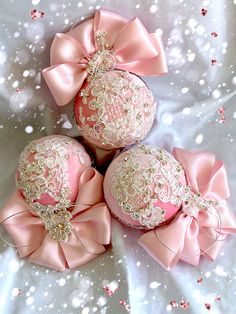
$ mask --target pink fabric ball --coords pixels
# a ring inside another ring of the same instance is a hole
[[[81,90],[76,97],[74,109],[76,121],[81,135],[89,142],[101,148],[108,150],[124,147],[142,141],[150,130],[155,116],[156,106],[152,93],[141,79],[134,74],[118,70],[115,70],[107,72],[100,77],[84,83]]]
[[[105,199],[112,213],[123,223],[132,227],[148,229],[154,228],[172,218],[180,208],[181,204],[181,196],[186,185],[186,181],[184,172],[179,162],[175,160],[173,156],[164,150],[147,145],[139,145],[124,152],[114,159],[107,170],[104,181],[104,189]]]
[[[89,156],[82,145],[72,138],[60,135],[54,135],[52,136],[47,136],[31,142],[26,146],[19,159],[19,165],[16,176],[16,181],[17,187],[21,192],[32,209],[39,213],[47,208],[49,210],[64,209],[68,209],[73,202],[75,202],[78,192],[78,185],[80,177],[83,171],[92,164]]]

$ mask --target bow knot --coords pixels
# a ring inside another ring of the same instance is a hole
[[[46,230],[49,232],[49,236],[58,241],[66,241],[69,235],[71,234],[72,230],[72,225],[70,221],[72,217],[71,213],[67,210],[66,209],[64,210],[60,210],[54,211],[52,214],[47,211],[44,212],[39,215],[44,225]]]
[[[97,10],[94,17],[80,24],[66,34],[62,34],[58,33],[53,40],[50,53],[51,61],[51,66],[43,70],[43,75],[58,105],[61,106],[66,104],[73,99],[83,85],[84,80],[94,78],[101,75],[105,72],[114,68],[135,73],[135,74],[148,76],[159,75],[167,72],[167,66],[164,49],[160,37],[156,34],[149,34],[138,18],[129,21],[115,13],[104,10]]]

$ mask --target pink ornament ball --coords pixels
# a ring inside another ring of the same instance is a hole
[[[80,177],[83,171],[92,164],[89,156],[82,145],[72,138],[60,135],[52,135],[35,140],[29,143],[25,148],[20,156],[18,169],[16,175],[16,184],[18,188],[31,208],[38,213],[46,210],[63,210],[68,209],[73,202],[75,202],[78,192],[78,185]]]
[[[146,85],[137,75],[127,72],[119,70],[106,71],[103,75],[90,80],[86,80],[76,97],[75,101],[74,110],[76,122],[81,135],[90,143],[107,150],[118,149],[132,144],[141,142],[151,129],[154,120],[156,109],[156,104],[153,95]]]
[[[181,206],[181,196],[186,185],[186,181],[184,171],[179,162],[175,160],[173,156],[165,150],[147,145],[138,145],[122,153],[116,158],[112,162],[108,168],[104,180],[104,189],[105,199],[111,211],[116,218],[128,226],[143,229],[152,229],[170,220],[177,212]]]

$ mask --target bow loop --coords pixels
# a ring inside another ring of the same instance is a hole
[[[119,33],[113,45],[113,51],[116,58],[117,62],[124,64],[131,62],[135,60],[150,59],[158,55],[158,51],[155,48],[150,39],[150,35],[146,29],[138,18],[134,18],[134,19],[127,23],[122,29]],[[135,71],[135,66],[134,69]]]
[[[173,153],[173,157],[180,162],[185,172],[187,182],[191,189],[195,193],[201,193],[202,196],[207,199],[214,199],[219,200],[227,198],[230,194],[227,179],[227,175],[222,161],[216,160],[215,155],[210,153],[202,152],[192,152],[179,148],[174,148]]]
[[[83,46],[79,41],[72,37],[66,34],[58,33],[57,33],[52,43],[50,52],[50,56],[51,60],[50,61],[52,66],[55,65],[62,63],[80,63],[81,59],[85,58],[86,54],[86,53]]]
[[[62,106],[70,101],[76,95],[78,91],[81,87],[83,83],[85,78],[87,77],[86,66],[82,64],[75,64],[63,63],[58,65],[49,67],[43,70],[43,74],[46,81],[58,105]]]

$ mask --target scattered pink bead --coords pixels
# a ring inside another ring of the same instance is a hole
[[[30,13],[32,20],[35,20],[43,17],[44,16],[44,12],[40,11],[36,9],[33,10],[32,9]]]
[[[127,311],[128,312],[129,312],[131,308],[129,304],[125,301],[124,300],[120,300],[119,304],[120,303],[123,307],[124,305],[124,307]]]
[[[22,293],[21,289],[18,289],[18,291],[17,296],[21,296],[22,294]]]
[[[189,302],[182,300],[180,303],[180,307],[186,310],[187,309],[188,309],[190,304],[189,303]]]
[[[201,15],[204,16],[207,14],[208,10],[204,8],[202,8],[201,11]]]
[[[220,115],[224,115],[225,113],[225,108],[224,107],[220,107],[218,110],[218,112]]]
[[[217,36],[218,38],[218,33],[216,32],[211,32],[211,36],[216,38]]]
[[[224,123],[226,119],[224,118],[226,117],[222,117],[219,119],[219,123],[222,123],[220,124]]]
[[[204,278],[200,277],[197,279],[197,283],[200,284],[203,282],[203,279]]]
[[[179,306],[177,302],[174,300],[169,302],[171,303],[170,304],[172,308],[175,308]]]
[[[205,307],[207,310],[211,310],[211,304],[207,303],[205,303]]]
[[[113,296],[115,292],[117,289],[118,288],[114,289],[113,290],[110,286],[109,288],[109,285],[105,285],[104,287],[103,285],[103,290],[105,291],[108,296]]]
[[[215,65],[217,62],[217,60],[216,59],[212,59],[211,61],[211,65]]]
[[[16,88],[16,92],[19,93],[21,92],[21,89],[20,88]]]
[[[222,299],[220,298],[222,297],[219,296],[215,297],[214,301],[215,300],[217,302],[218,302]]]

